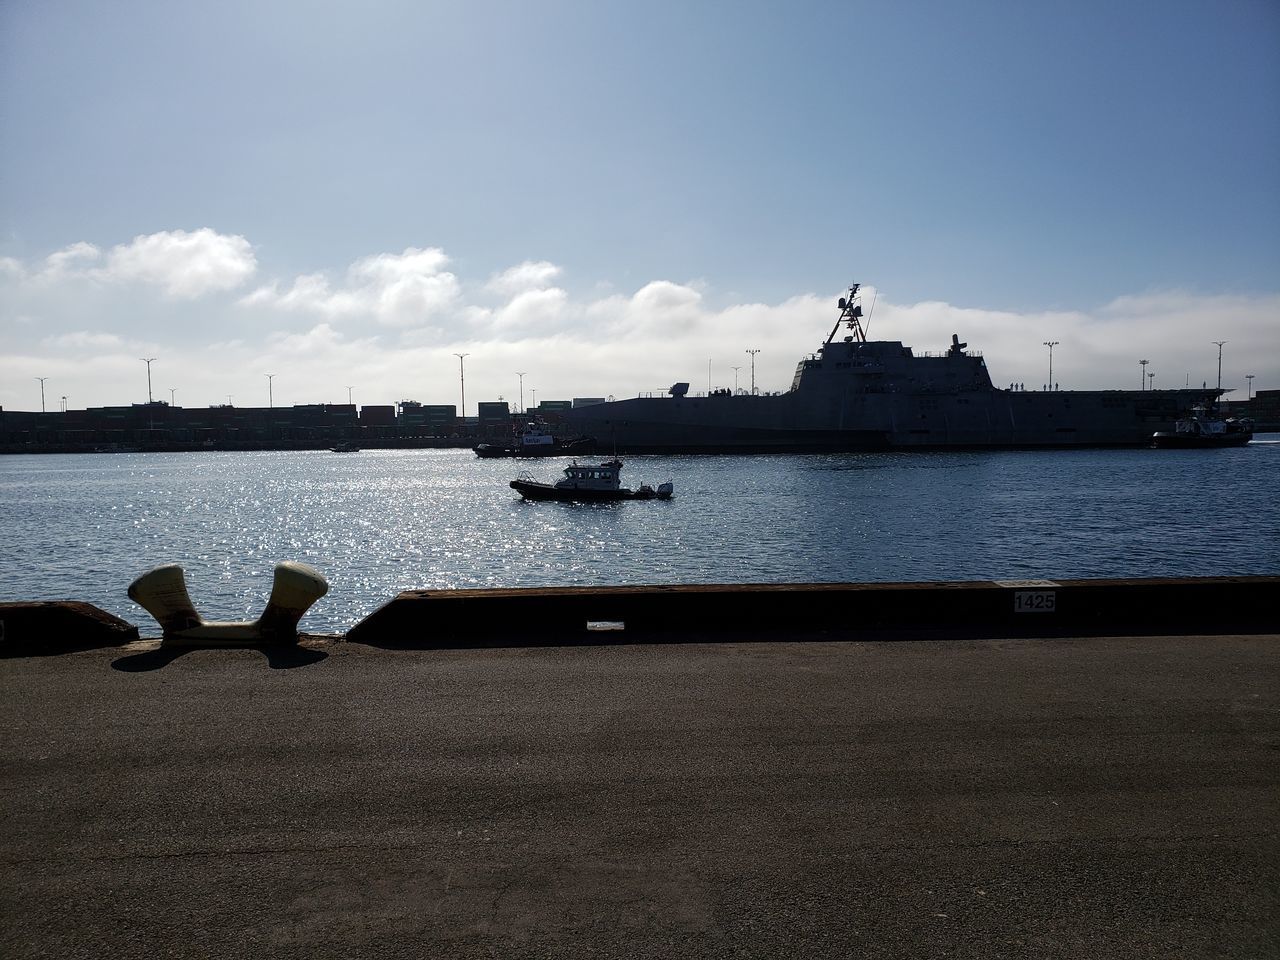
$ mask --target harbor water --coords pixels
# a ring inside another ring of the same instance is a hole
[[[207,619],[250,619],[262,611],[277,560],[302,560],[324,573],[331,590],[302,621],[309,632],[340,632],[404,589],[633,584],[921,581],[1280,574],[1280,435],[1263,435],[1245,448],[1213,450],[1093,450],[815,455],[633,457],[626,460],[623,485],[674,481],[674,500],[592,505],[523,502],[507,485],[519,471],[550,481],[568,460],[482,460],[465,450],[0,456],[0,601],[58,599],[86,600],[154,632],[154,621],[126,597],[126,587],[140,572],[165,563],[182,564],[195,605]]]

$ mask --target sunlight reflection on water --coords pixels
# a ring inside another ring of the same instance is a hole
[[[302,560],[322,570],[332,589],[304,620],[305,630],[343,630],[403,589],[582,584],[929,580],[1280,573],[1280,507],[1275,496],[1280,444],[1217,451],[1076,451],[933,454],[628,458],[624,478],[630,485],[674,479],[675,500],[601,505],[534,504],[522,502],[506,484],[520,470],[550,480],[566,462],[480,460],[465,450],[26,456],[0,458],[0,518],[9,543],[0,562],[0,599],[83,599],[144,625],[150,618],[125,598],[126,584],[149,567],[171,562],[183,564],[194,600],[208,618],[256,617],[269,591],[271,572],[278,559]]]

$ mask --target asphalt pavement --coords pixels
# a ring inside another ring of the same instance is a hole
[[[156,650],[156,643],[1,661],[0,955],[9,958],[220,956],[269,957],[1271,957],[1280,951],[1280,636],[1226,636],[994,641],[698,643],[416,651],[312,640],[296,650]]]

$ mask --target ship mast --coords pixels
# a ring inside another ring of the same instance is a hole
[[[839,299],[838,304],[841,312],[825,344],[830,344],[836,335],[842,323],[847,323],[856,341],[860,343],[866,343],[866,334],[861,321],[863,314],[858,294],[861,284],[853,283],[849,289],[847,296]]]

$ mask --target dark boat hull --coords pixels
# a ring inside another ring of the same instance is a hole
[[[540,447],[534,446],[513,446],[482,443],[473,448],[473,453],[482,458],[534,458],[558,456],[570,456],[589,455],[595,452],[596,443],[593,439],[584,437],[565,441],[558,441],[554,444]]]
[[[614,490],[600,490],[569,488],[562,488],[549,484],[517,479],[509,482],[510,487],[520,493],[525,499],[541,501],[572,502],[587,502],[591,503],[636,500],[669,499],[670,495],[660,494],[650,488],[643,488],[635,491],[625,488]]]
[[[1162,449],[1198,449],[1246,446],[1252,438],[1252,433],[1238,433],[1214,436],[1196,435],[1177,433],[1158,432],[1153,435],[1151,446]]]

